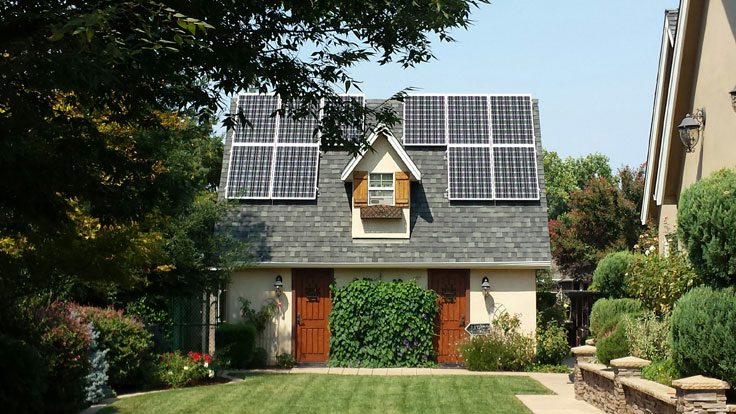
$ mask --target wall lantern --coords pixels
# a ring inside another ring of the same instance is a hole
[[[729,92],[731,99],[732,107],[735,112],[736,112],[736,86]]]
[[[483,276],[481,286],[483,293],[484,296],[489,296],[490,294],[490,289],[491,287],[488,276]]]
[[[701,109],[697,109],[692,116],[689,112],[678,127],[679,135],[682,142],[687,153],[692,153],[700,138],[705,124],[705,112]]]
[[[281,295],[283,290],[283,280],[281,275],[277,275],[275,281],[274,286],[276,294],[277,297]]]

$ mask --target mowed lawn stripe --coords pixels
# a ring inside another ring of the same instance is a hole
[[[101,412],[106,414],[151,413],[183,414],[207,412],[230,413],[297,412],[302,413],[440,413],[444,414],[472,412],[479,409],[492,409],[494,413],[505,414],[530,413],[516,398],[513,394],[551,394],[549,390],[528,377],[476,376],[355,376],[300,374],[274,374],[246,375],[243,382],[175,390],[121,399]]]

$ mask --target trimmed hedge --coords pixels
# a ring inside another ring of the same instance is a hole
[[[627,271],[632,259],[632,254],[627,251],[621,251],[608,254],[598,263],[593,275],[593,289],[599,291],[602,297],[611,298],[623,298],[628,296],[626,290],[625,279]]]
[[[218,358],[225,361],[225,365],[235,368],[248,368],[255,355],[256,343],[256,328],[252,323],[232,324],[225,323],[219,325],[216,330],[215,336]]]
[[[685,294],[676,304],[671,316],[671,329],[672,357],[676,369],[682,376],[701,375],[716,377],[736,385],[736,291],[733,287],[719,290],[708,287],[698,287]]]
[[[704,277],[706,284],[714,286],[727,286],[736,283],[736,212],[736,170],[721,170],[708,177],[693,184],[682,192],[677,215],[678,233],[688,253],[689,258],[696,272]]]
[[[626,334],[626,326],[625,315],[619,316],[619,321],[608,335],[596,340],[596,358],[602,363],[608,365],[611,360],[628,356],[630,353],[630,346]]]
[[[590,320],[590,327],[591,333],[596,339],[600,339],[600,336],[604,336],[614,328],[620,320],[620,316],[626,314],[640,314],[644,309],[642,302],[636,299],[600,299],[594,303],[591,311]]]
[[[330,342],[330,351],[329,364],[333,366],[395,367],[426,366],[432,364],[434,354],[433,347],[434,323],[438,311],[437,296],[433,291],[420,287],[414,282],[384,282],[368,279],[356,280],[341,288],[333,289],[333,307],[329,316]]]

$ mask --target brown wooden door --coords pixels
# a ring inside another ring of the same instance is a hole
[[[465,328],[469,319],[469,270],[439,269],[437,270],[429,270],[428,277],[429,288],[433,290],[440,296],[438,300],[440,306],[436,329],[435,345],[437,353],[437,359],[439,363],[461,363],[462,359],[457,349],[457,344],[466,338],[467,334]]]
[[[298,362],[326,362],[328,358],[329,342],[328,316],[331,310],[330,285],[333,279],[333,269],[294,269],[293,274],[293,280],[295,295],[294,334],[295,332],[295,357]]]

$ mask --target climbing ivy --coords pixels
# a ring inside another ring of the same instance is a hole
[[[405,367],[426,366],[434,364],[433,338],[434,332],[434,323],[438,310],[436,293],[418,286],[415,282],[385,282],[368,279],[356,280],[341,288],[333,288],[333,308],[329,316],[330,342],[330,352],[329,365],[334,366],[369,367]]]

